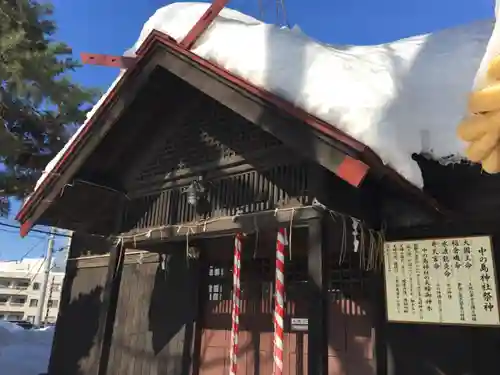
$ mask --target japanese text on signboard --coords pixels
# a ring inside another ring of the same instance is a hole
[[[386,242],[384,249],[385,280],[388,320],[396,322],[413,322],[447,324],[500,325],[495,271],[490,237],[451,238],[393,242]]]

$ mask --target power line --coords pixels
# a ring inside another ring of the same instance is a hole
[[[19,232],[15,230],[10,230],[2,228],[0,228],[0,232],[8,233],[9,234],[13,234],[19,236]],[[44,239],[46,238],[45,236],[37,235],[31,235],[30,238]]]
[[[30,249],[29,247],[28,251],[18,260],[21,261],[25,258],[35,249],[46,239],[43,237],[41,237],[39,242],[35,243]],[[28,274],[23,277],[24,278],[28,276],[29,275],[29,271]]]
[[[35,280],[40,273],[42,267],[47,260],[47,259],[46,255],[44,258],[40,258],[41,260],[40,264],[36,272],[31,277],[28,285],[32,285]],[[27,291],[24,290],[20,290],[13,294],[9,294],[12,296],[16,296]],[[33,272],[29,271],[21,278],[24,279],[30,276]],[[50,267],[49,271],[51,271],[58,266],[54,264]],[[64,248],[60,248],[62,249],[57,250],[57,252],[61,252]]]
[[[0,226],[6,227],[7,228],[11,228],[19,230],[21,229],[21,227],[16,225],[0,222]],[[45,234],[49,235],[52,234],[48,231],[41,230],[37,229],[31,229],[31,232],[33,232]],[[65,238],[71,237],[71,235],[62,233],[56,233],[53,235],[61,237],[67,237]]]
[[[40,263],[40,264],[37,270],[34,275],[30,278],[29,285],[28,287],[31,286],[40,272],[41,269],[47,259],[45,256]],[[16,293],[12,294],[12,295],[16,296],[20,294],[25,292],[25,290],[20,290]],[[22,279],[28,278],[31,273],[29,270]]]
[[[36,248],[46,239],[44,238],[41,239],[41,240],[33,245],[20,259],[21,261],[25,258]]]

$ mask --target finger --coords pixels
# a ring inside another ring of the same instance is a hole
[[[490,174],[492,174],[500,172],[500,145],[497,145],[483,161],[482,163],[482,167],[484,171]]]
[[[464,141],[470,142],[478,139],[485,134],[488,130],[493,129],[500,129],[500,111],[489,112],[491,113],[481,114],[475,114],[470,116],[466,118],[458,125],[457,130],[457,136]]]
[[[466,155],[468,159],[474,162],[478,162],[486,158],[493,149],[497,144],[500,138],[500,131],[496,130],[494,131],[490,131],[486,133],[480,138],[472,143],[466,151]]]
[[[496,110],[500,109],[500,83],[495,83],[485,88],[474,92],[470,95],[469,100],[469,111],[472,113],[476,113],[487,112]]]
[[[473,115],[465,119],[458,125],[457,129],[457,133],[458,137],[464,141],[470,142],[475,140],[479,138],[485,134],[490,124],[486,119],[484,115],[479,114],[477,115]]]
[[[488,66],[487,75],[488,79],[493,80],[500,80],[500,56],[495,56],[491,61]]]

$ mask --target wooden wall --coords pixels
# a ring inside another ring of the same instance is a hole
[[[102,238],[75,234],[68,262],[49,368],[49,375],[103,375],[120,374],[177,375],[190,374],[193,358],[195,320],[197,312],[198,262],[193,260],[187,261],[184,246],[164,245],[153,253],[131,249],[116,250],[110,243]]]
[[[385,327],[380,338],[385,344],[384,352],[385,371],[381,374],[394,375],[489,375],[497,372],[498,360],[500,353],[500,330],[496,328],[454,326],[422,325],[384,323]],[[388,239],[400,239],[423,238],[477,235],[492,235],[496,266],[500,265],[500,227],[496,226],[497,220],[487,222],[473,221],[452,222],[423,227],[419,227],[388,233]]]
[[[121,232],[142,231],[147,228],[185,223],[208,217],[232,216],[239,212],[253,212],[273,209],[278,205],[293,199],[306,204],[310,192],[308,172],[311,163],[300,157],[276,138],[213,99],[182,82],[178,93],[186,100],[182,106],[170,107],[170,113],[162,117],[149,119],[157,126],[148,136],[152,138],[148,146],[134,151],[136,156],[122,176],[124,187],[130,200],[126,200]],[[207,196],[197,209],[188,204],[185,189],[202,174],[206,182]],[[157,102],[162,95],[150,98],[152,102]]]
[[[108,267],[107,257],[100,257],[96,254],[103,254],[109,251],[109,244],[100,237],[88,237],[75,234],[73,238],[62,291],[60,307],[54,338],[52,351],[49,366],[49,375],[96,375],[98,369],[100,354],[100,340],[98,340],[99,320],[102,308],[104,292]],[[89,254],[89,258],[77,260],[71,260],[83,254]]]
[[[198,268],[196,261],[187,261],[184,249],[178,249],[167,254],[148,253],[144,256],[131,253],[125,257],[119,292],[107,369],[106,375],[138,374],[159,375],[176,375],[191,374],[192,358],[197,307]]]

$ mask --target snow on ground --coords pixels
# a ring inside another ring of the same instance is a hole
[[[374,46],[336,46],[323,44],[306,36],[298,27],[287,29],[265,24],[253,18],[226,8],[220,14],[194,47],[192,51],[254,84],[278,95],[310,113],[344,131],[373,149],[385,162],[415,185],[421,187],[423,183],[420,168],[411,158],[412,153],[428,153],[434,158],[454,162],[462,159],[464,146],[455,134],[456,127],[465,113],[468,94],[473,86],[476,73],[485,53],[493,28],[493,21],[480,21],[437,32]],[[154,28],[180,41],[208,8],[207,3],[175,3],[159,9],[145,24],[137,42],[125,55],[132,55]],[[47,166],[47,173],[56,165],[54,160]]]
[[[0,373],[7,375],[36,375],[46,373],[51,351],[54,327],[26,330],[15,324],[5,321],[0,321]]]

